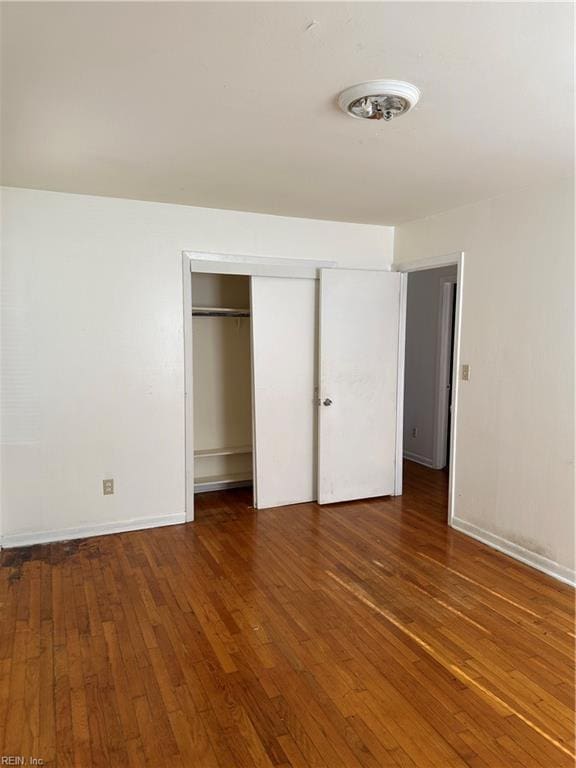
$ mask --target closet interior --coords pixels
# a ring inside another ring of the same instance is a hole
[[[250,278],[246,276],[199,273],[194,275],[192,291],[193,365],[194,471],[194,493],[251,485],[253,477],[252,458],[252,411],[250,301]]]

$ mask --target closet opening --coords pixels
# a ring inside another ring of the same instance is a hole
[[[252,433],[252,375],[250,311],[250,276],[196,273],[192,282],[193,406],[194,442],[194,494],[201,494],[227,489],[253,487]]]
[[[398,413],[403,399],[398,393],[401,377],[399,345],[403,329],[402,316],[404,279],[390,271],[339,269],[334,263],[238,256],[183,252],[185,458],[186,462],[186,517],[192,522],[196,509],[206,520],[206,514],[228,517],[249,508],[267,509],[317,501],[321,504],[393,494],[401,490],[398,456],[402,444]],[[353,331],[346,319],[354,316]]]

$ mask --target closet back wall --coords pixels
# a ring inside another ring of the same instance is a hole
[[[2,532],[5,546],[98,533],[184,521],[184,403],[181,251],[186,250],[332,260],[340,266],[388,268],[392,260],[393,228],[319,221],[21,189],[4,189],[2,199],[3,282],[2,329],[6,349],[2,362]],[[115,495],[102,496],[102,479],[115,479]]]

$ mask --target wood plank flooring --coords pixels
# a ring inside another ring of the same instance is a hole
[[[0,754],[41,758],[46,766],[188,768],[463,768],[573,767],[574,601],[569,588],[450,529],[445,525],[447,482],[446,474],[407,464],[404,497],[319,507],[313,503],[255,513],[246,489],[198,496],[198,523],[3,552],[0,582]]]

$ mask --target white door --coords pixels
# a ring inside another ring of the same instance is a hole
[[[338,269],[322,269],[320,280],[320,337],[318,502],[327,503],[394,494],[395,484],[397,425],[397,389],[398,377],[401,274],[392,272]]]
[[[316,404],[314,394],[317,364],[317,281],[313,279],[268,277],[255,276],[251,280],[251,305],[252,333],[255,507],[262,508],[312,501],[316,498]]]

